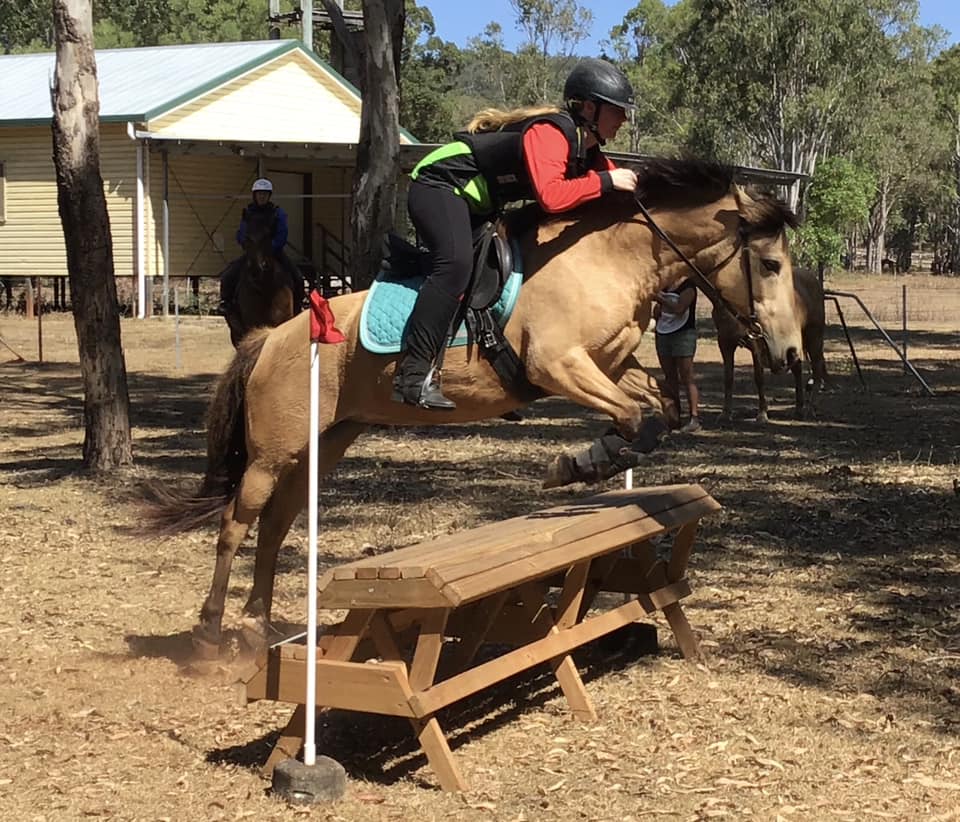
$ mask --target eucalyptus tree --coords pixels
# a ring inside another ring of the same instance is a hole
[[[594,16],[589,8],[572,0],[509,0],[516,16],[515,25],[524,35],[524,39],[517,51],[513,65],[518,81],[516,104],[539,104],[557,102],[561,96],[563,80],[572,64],[577,47],[589,36]]]
[[[934,61],[932,79],[938,110],[938,119],[946,131],[947,143],[947,157],[944,163],[943,176],[945,183],[942,190],[941,207],[937,219],[944,247],[937,256],[938,268],[954,273],[960,272],[960,44],[941,53]]]
[[[605,41],[620,67],[628,75],[635,89],[637,109],[630,123],[621,133],[625,133],[629,151],[647,154],[675,154],[685,142],[691,121],[691,110],[683,104],[678,93],[681,86],[682,67],[684,52],[678,45],[679,36],[689,24],[690,2],[682,0],[669,7],[661,0],[641,0],[638,4],[627,12],[620,24],[611,28],[609,41]]]
[[[871,106],[862,117],[852,150],[859,163],[871,171],[876,184],[865,233],[867,271],[880,274],[883,260],[888,256],[886,245],[892,222],[899,223],[901,210],[910,197],[931,193],[936,186],[935,169],[945,155],[944,131],[937,122],[935,97],[930,78],[929,54],[920,30],[904,39],[897,55],[876,79],[876,91]]]
[[[679,35],[677,45],[684,52],[680,99],[694,112],[687,144],[706,155],[747,164],[768,165],[812,176],[821,157],[840,147],[852,136],[874,98],[877,78],[889,63],[891,49],[889,37],[916,19],[916,0],[689,0],[689,26]],[[799,192],[793,191],[790,205],[797,208]]]
[[[426,6],[418,6],[415,0],[407,0],[406,17],[401,64],[401,87],[400,122],[422,142],[445,142],[459,124],[458,102],[461,96],[458,86],[463,64],[460,48],[437,37],[433,15]]]
[[[93,38],[93,26],[90,0],[54,0],[52,7],[56,47],[56,58],[51,90],[53,153],[57,182],[59,212],[63,230],[84,394],[84,422],[83,465],[90,470],[102,472],[133,463],[127,379],[121,336],[110,227],[100,167],[99,94]]]
[[[851,249],[846,244],[847,238],[863,229],[867,224],[876,189],[876,183],[870,172],[844,157],[827,157],[819,163],[807,191],[805,221],[799,230],[794,250],[801,264],[821,267],[836,265]]]

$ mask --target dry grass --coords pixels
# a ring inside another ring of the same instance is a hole
[[[472,791],[461,797],[439,792],[404,723],[333,712],[323,717],[319,746],[344,763],[352,780],[346,801],[310,813],[324,819],[611,820],[746,818],[773,820],[960,819],[960,607],[960,500],[953,487],[960,474],[960,360],[955,322],[960,295],[952,280],[907,278],[917,303],[938,316],[912,318],[911,352],[939,396],[926,399],[861,323],[853,331],[872,394],[860,392],[843,339],[832,330],[827,358],[836,386],[823,397],[818,423],[792,421],[787,380],[772,380],[772,425],[719,427],[719,356],[706,338],[699,353],[706,426],[701,435],[672,442],[637,475],[641,483],[702,482],[725,507],[706,522],[691,564],[694,593],[686,610],[711,659],[704,669],[681,662],[666,626],[660,623],[661,655],[641,658],[628,649],[591,648],[579,657],[601,721],[587,727],[570,719],[557,689],[540,670],[441,715]],[[140,478],[187,478],[202,468],[204,395],[229,356],[226,329],[211,319],[183,322],[181,369],[176,369],[172,323],[124,322],[138,465],[130,475],[94,480],[78,475],[81,405],[70,319],[46,317],[44,321],[46,362],[0,365],[0,657],[5,694],[0,707],[0,817],[7,819],[296,819],[304,813],[271,799],[257,771],[291,709],[270,703],[237,706],[231,687],[235,669],[229,657],[215,675],[191,675],[189,634],[212,571],[214,535],[210,530],[154,544],[137,538],[130,490]],[[549,456],[590,441],[604,422],[567,404],[543,400],[520,425],[498,421],[450,429],[378,430],[358,442],[323,493],[323,561],[328,564],[355,556],[367,545],[386,548],[547,506],[588,489],[542,491],[538,482]],[[281,556],[276,616],[291,623],[302,621],[306,527],[298,521]],[[252,571],[252,551],[243,551],[235,565],[226,624],[235,627]],[[1,317],[0,337],[29,358],[35,357],[35,326],[15,317]],[[861,293],[877,315],[901,279],[830,284]],[[736,409],[746,418],[753,408],[743,367]],[[655,360],[646,340],[642,360]]]

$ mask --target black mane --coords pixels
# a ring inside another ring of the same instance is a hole
[[[732,167],[692,158],[653,158],[644,161],[638,172],[637,198],[648,208],[667,207],[694,207],[718,200],[729,192],[734,182],[734,171]]]
[[[617,222],[633,216],[637,211],[636,200],[653,211],[664,208],[694,208],[720,200],[732,191],[736,180],[735,167],[690,157],[677,158],[648,158],[637,166],[638,184],[635,193],[616,191],[605,194],[601,201],[590,201],[564,214],[546,214],[536,203],[508,211],[504,216],[509,233],[517,236],[536,226],[555,220],[576,221],[589,217],[596,224],[598,214],[602,214],[605,222]],[[798,219],[785,204],[774,196],[755,192],[750,194],[749,203],[742,215],[752,235],[776,234],[786,226],[797,227]]]

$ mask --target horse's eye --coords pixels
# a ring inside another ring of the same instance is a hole
[[[776,274],[780,273],[781,265],[780,261],[773,259],[760,259],[763,266],[767,271]]]

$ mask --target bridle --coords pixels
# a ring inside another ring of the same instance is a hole
[[[738,232],[737,242],[732,252],[727,257],[704,274],[690,258],[685,255],[675,243],[656,222],[639,198],[635,196],[635,202],[651,229],[678,255],[694,274],[693,281],[712,303],[721,307],[743,326],[749,339],[756,341],[764,339],[764,333],[758,319],[755,304],[748,239],[748,233],[742,222]],[[727,265],[739,251],[741,258],[741,269],[746,280],[749,303],[749,316],[744,316],[730,303],[710,281],[709,277]]]

